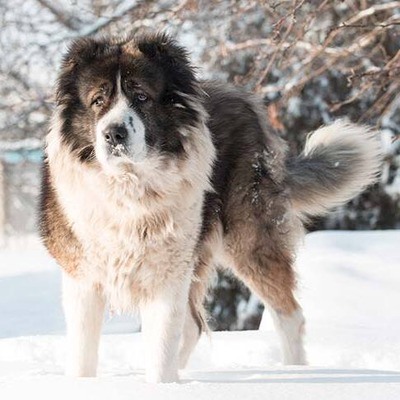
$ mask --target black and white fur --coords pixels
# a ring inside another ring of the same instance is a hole
[[[200,82],[196,79],[185,51],[165,34],[128,39],[83,39],[73,43],[64,60],[57,86],[57,103],[47,140],[43,177],[41,211],[42,236],[47,247],[64,270],[63,301],[67,327],[67,374],[75,376],[93,376],[96,372],[99,340],[105,304],[120,312],[141,311],[146,349],[146,379],[150,382],[178,381],[178,368],[185,365],[201,333],[206,327],[203,305],[210,275],[216,266],[229,268],[257,294],[271,311],[281,339],[285,363],[302,364],[306,362],[302,341],[304,321],[301,309],[293,295],[296,285],[293,269],[294,255],[307,216],[319,214],[350,199],[375,180],[381,162],[380,145],[375,133],[367,128],[341,121],[315,131],[309,138],[303,154],[296,158],[288,158],[285,144],[269,127],[260,102],[245,92],[213,82]]]

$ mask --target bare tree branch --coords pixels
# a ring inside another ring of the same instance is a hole
[[[111,16],[107,17],[101,17],[93,24],[83,28],[78,31],[71,33],[59,38],[56,38],[53,42],[58,42],[62,41],[71,40],[80,37],[85,37],[94,35],[108,26],[113,23],[114,23],[123,18],[136,9],[140,8],[143,4],[147,5],[155,1],[154,0],[146,1],[141,0],[133,3],[128,2],[118,10],[114,12]]]
[[[61,10],[57,8],[54,4],[54,2],[51,2],[47,0],[35,0],[44,8],[45,8],[54,15],[59,23],[71,30],[75,31],[79,29],[79,25],[77,22],[76,18],[68,14],[65,10]]]

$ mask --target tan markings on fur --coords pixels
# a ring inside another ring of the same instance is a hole
[[[294,243],[289,243],[294,239],[288,234],[284,234],[286,228],[279,226],[265,225],[265,230],[259,229],[263,226],[254,222],[235,221],[224,238],[225,246],[230,265],[236,275],[266,303],[271,305],[277,312],[289,314],[297,309],[298,305],[293,295],[296,285],[296,277],[293,269],[294,253]],[[288,221],[287,226],[293,225],[293,221]]]
[[[134,42],[130,41],[129,41],[122,47],[125,53],[135,58],[135,59],[139,59],[144,56],[143,55]]]
[[[50,253],[58,262],[69,275],[76,276],[79,265],[81,259],[82,251],[79,245],[74,245],[74,240],[70,232],[59,232],[55,235],[50,236],[45,240],[45,244]],[[54,215],[55,219],[58,217]]]
[[[269,248],[267,241],[260,242],[257,233],[252,230],[249,224],[241,227],[233,233],[229,235],[225,238],[228,256],[231,258],[230,263],[231,267],[236,275],[253,291],[265,302],[277,311],[286,314],[290,314],[299,307],[293,295],[296,285],[296,277],[292,265],[293,260],[292,255],[288,250],[281,250]]]
[[[77,240],[59,206],[56,198],[56,194],[54,190],[50,190],[47,200],[47,206],[43,216],[45,228],[44,237],[44,242],[50,253],[55,258],[68,274],[72,276],[76,274],[79,263],[82,256],[82,248],[80,244]],[[47,184],[52,188],[52,181],[48,178]]]

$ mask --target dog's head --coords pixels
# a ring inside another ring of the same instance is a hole
[[[73,43],[64,59],[57,87],[57,105],[59,113],[61,141],[84,163],[98,163],[107,173],[116,174],[124,170],[126,165],[140,164],[152,156],[168,155],[174,157],[185,157],[185,148],[184,144],[191,127],[198,126],[203,120],[202,95],[185,50],[177,45],[171,38],[163,34],[159,34],[130,40],[112,39],[82,39]]]

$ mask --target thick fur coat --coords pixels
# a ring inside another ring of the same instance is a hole
[[[42,237],[48,249],[64,270],[63,296],[68,335],[67,374],[90,377],[96,373],[98,344],[105,304],[120,312],[140,311],[147,352],[146,379],[151,382],[177,381],[179,368],[184,366],[201,332],[207,328],[203,304],[210,276],[216,266],[228,268],[257,294],[271,311],[281,338],[285,363],[301,364],[306,362],[302,341],[304,321],[300,307],[294,297],[296,280],[293,268],[296,246],[302,235],[304,222],[308,216],[319,214],[350,199],[374,181],[381,165],[380,146],[375,133],[366,127],[339,121],[318,130],[309,137],[303,153],[297,158],[288,158],[285,144],[270,128],[260,101],[243,91],[213,82],[198,82],[185,51],[165,34],[138,38],[83,39],[73,43],[63,62],[57,88],[57,103],[47,140],[43,175],[41,217]]]

